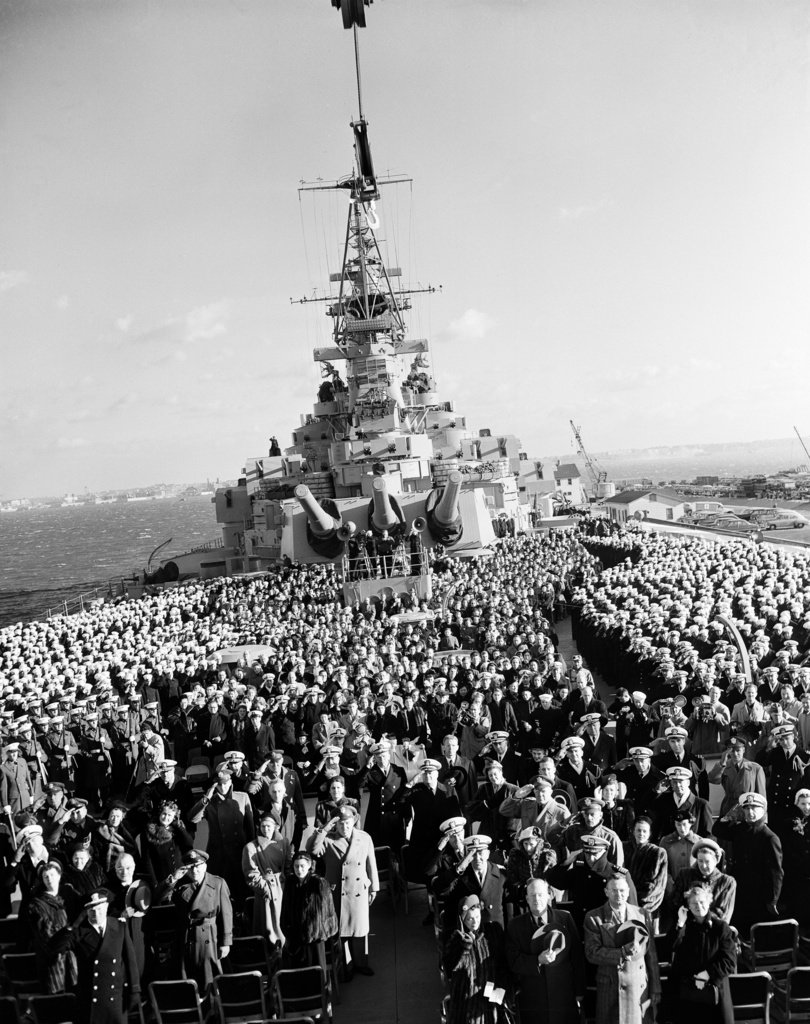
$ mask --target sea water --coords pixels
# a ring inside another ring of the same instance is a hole
[[[77,609],[75,600],[79,594],[106,587],[110,579],[119,580],[145,568],[150,554],[156,546],[171,538],[172,542],[159,552],[158,559],[221,537],[210,496],[181,499],[173,498],[37,509],[0,514],[0,552],[2,559],[0,578],[0,627],[19,621],[45,618],[49,608],[57,614],[66,599],[72,612]]]

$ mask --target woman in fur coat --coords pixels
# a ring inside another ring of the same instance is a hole
[[[284,955],[286,964],[295,967],[318,963],[316,944],[321,941],[327,941],[338,933],[338,921],[330,887],[326,880],[313,872],[313,859],[310,854],[302,850],[295,855],[292,862],[293,874],[284,887],[281,911],[281,928],[285,937]]]

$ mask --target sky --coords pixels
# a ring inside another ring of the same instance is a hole
[[[439,388],[473,428],[518,435],[530,456],[572,452],[572,418],[591,451],[788,437],[794,424],[810,434],[807,392],[810,370],[810,11],[805,2],[753,0],[376,0],[359,35],[364,107],[376,169],[406,174],[413,182],[383,190],[380,233],[408,285],[442,289],[414,302],[409,333],[429,339]],[[353,37],[327,0],[0,0],[0,499],[235,477],[248,457],[265,455],[271,433],[284,445],[315,397],[320,378],[311,350],[329,341],[324,306],[291,304],[290,299],[325,294],[329,273],[339,269],[347,199],[327,192],[298,193],[299,182],[338,178],[352,170],[351,118],[358,114]]]

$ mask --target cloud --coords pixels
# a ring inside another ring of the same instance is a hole
[[[63,310],[67,309],[70,303],[70,298],[66,295],[62,295],[56,302],[56,307]]]
[[[90,441],[84,438],[76,437],[72,438],[64,437],[60,437],[57,442],[57,447],[61,449],[72,449],[84,447],[89,445]]]
[[[30,279],[27,271],[0,271],[0,293],[5,292],[28,283]]]
[[[156,342],[166,344],[190,344],[213,339],[227,332],[227,325],[230,309],[228,301],[223,299],[217,302],[196,307],[181,316],[168,316],[158,323],[149,327],[133,331],[134,317],[130,314],[118,318],[114,323],[115,328],[119,335],[124,334],[132,344],[147,344]]]
[[[224,300],[216,303],[191,310],[185,317],[185,332],[183,340],[190,343],[197,341],[210,339],[227,332],[228,302]]]
[[[559,218],[561,221],[574,220],[600,212],[604,210],[611,209],[615,206],[615,201],[605,197],[596,203],[588,205],[583,205],[571,208],[565,207],[561,207],[559,211]]]
[[[485,313],[471,308],[466,311],[458,318],[451,321],[441,333],[453,340],[469,341],[482,339],[495,324],[495,320]]]

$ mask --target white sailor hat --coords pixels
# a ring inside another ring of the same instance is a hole
[[[795,726],[791,723],[784,723],[786,724],[781,724],[772,729],[772,736],[775,738],[791,735],[795,733]]]
[[[447,819],[440,824],[440,831],[446,835],[457,832],[463,832],[466,826],[466,819],[461,816],[455,816]]]
[[[6,753],[16,752],[15,751],[19,752],[20,748],[20,744],[17,742],[12,742],[6,744],[4,749]]]
[[[601,720],[601,715],[597,712],[591,712],[585,714],[580,717],[580,723],[586,724],[592,722],[597,722]]]
[[[747,792],[740,795],[738,799],[738,806],[742,807],[749,806],[756,806],[764,809],[767,808],[767,801],[765,797],[758,793],[754,792]]]
[[[559,749],[564,753],[571,749],[578,748],[584,748],[584,740],[577,736],[569,736],[564,739]]]
[[[643,703],[646,701],[647,697],[646,693],[638,690],[631,693],[632,698]]]
[[[672,738],[688,738],[688,731],[682,727],[678,726],[671,726],[666,729],[664,734],[667,739]]]
[[[472,852],[482,850],[488,850],[492,842],[492,838],[486,835],[477,834],[464,839],[464,845],[468,852]]]
[[[653,754],[652,750],[648,747],[644,746],[634,746],[629,749],[629,753],[631,757],[647,757],[651,758]]]
[[[232,750],[226,752],[224,756],[226,760],[233,761],[239,761],[246,760],[246,755],[240,751],[236,750]]]
[[[488,733],[487,738],[488,741],[501,740],[509,740],[509,732],[502,730],[496,730]]]
[[[687,768],[680,766],[673,766],[665,770],[669,779],[677,779],[688,780],[692,778],[692,772]]]
[[[158,768],[160,771],[172,769],[177,767],[178,763],[176,760],[169,759],[165,759],[158,763]]]

